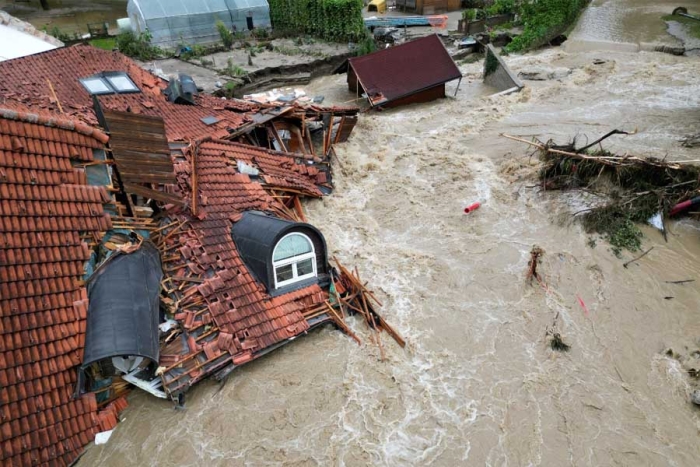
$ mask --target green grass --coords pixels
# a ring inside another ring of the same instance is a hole
[[[700,21],[687,18],[681,16],[671,15],[667,15],[662,17],[663,20],[668,21],[675,21],[684,25],[690,34],[694,37],[700,39]]]
[[[107,38],[103,38],[93,39],[89,41],[89,44],[95,47],[102,49],[112,51],[116,46],[116,39],[111,37]]]

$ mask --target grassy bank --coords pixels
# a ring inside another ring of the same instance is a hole
[[[542,46],[546,44],[555,37],[563,33],[574,24],[584,7],[588,6],[589,0],[525,0],[518,3],[513,7],[519,15],[524,29],[522,34],[514,39],[505,49],[510,52],[521,51]],[[513,4],[512,0],[500,0],[496,1],[507,1]]]
[[[696,38],[700,39],[700,21],[694,20],[692,19],[674,15],[667,15],[663,17],[663,21],[674,21],[684,25],[690,35]]]

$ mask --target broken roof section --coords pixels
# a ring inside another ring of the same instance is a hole
[[[9,107],[34,112],[45,112],[67,116],[94,126],[106,124],[99,118],[99,109],[125,112],[163,118],[168,142],[188,142],[202,138],[235,139],[248,144],[324,158],[328,157],[333,143],[345,141],[356,123],[357,107],[325,108],[309,104],[294,103],[286,105],[275,103],[264,105],[233,99],[222,99],[200,93],[192,96],[192,106],[169,102],[164,94],[169,82],[143,69],[134,61],[120,53],[98,49],[91,46],[80,44],[0,63],[0,96]],[[293,128],[275,129],[273,124],[278,122],[283,125],[286,120]]]
[[[232,236],[232,226],[249,210],[271,213],[286,219],[293,219],[294,215],[280,199],[271,195],[270,176],[275,185],[288,184],[290,191],[320,198],[321,192],[315,185],[317,174],[288,154],[224,141],[210,140],[193,145],[185,151],[185,160],[175,164],[179,189],[185,196],[187,209],[173,207],[165,212],[173,222],[152,238],[162,251],[171,251],[163,285],[168,296],[164,301],[182,327],[183,333],[161,349],[160,366],[165,368],[162,375],[164,389],[171,397],[183,392],[193,384],[210,374],[231,365],[239,365],[253,359],[279,344],[308,330],[311,325],[305,320],[304,311],[322,305],[329,295],[316,284],[273,298],[261,282],[257,281],[244,262]],[[257,169],[257,176],[239,172],[240,162]]]
[[[0,96],[13,103],[12,108],[20,106],[25,109],[66,115],[94,126],[100,123],[94,109],[93,95],[103,108],[113,110],[160,117],[164,119],[168,141],[187,141],[207,136],[222,137],[229,135],[229,129],[237,128],[249,119],[240,109],[251,110],[250,104],[233,101],[223,101],[210,96],[200,95],[195,97],[195,105],[179,105],[168,102],[162,92],[167,87],[168,82],[144,70],[134,61],[118,52],[107,51],[80,44],[0,63]],[[121,74],[121,82],[129,83],[123,79],[124,73],[136,89],[114,88],[103,80],[105,73]],[[88,90],[91,83],[84,84],[84,80],[94,77],[94,95]],[[209,125],[201,120],[212,115],[218,122]]]
[[[72,121],[0,109],[0,350],[0,398],[1,404],[0,465],[70,465],[99,430],[111,428],[108,422],[101,426],[95,394],[90,393],[76,399],[74,395],[78,367],[82,360],[88,305],[86,288],[81,284],[85,262],[92,254],[83,238],[98,237],[111,226],[110,218],[103,212],[103,204],[110,199],[104,187],[87,186],[87,175],[73,166],[72,161],[87,164],[95,162],[94,151],[103,150],[108,139],[104,133]]]
[[[254,278],[239,254],[231,228],[250,209],[294,222],[297,233],[303,234],[300,196],[319,197],[331,190],[330,163],[334,143],[347,139],[357,120],[358,108],[323,108],[310,105],[258,105],[194,95],[194,106],[171,103],[163,93],[167,82],[140,69],[135,62],[119,54],[81,45],[0,63],[0,96],[8,110],[0,113],[0,263],[0,300],[3,314],[0,329],[0,386],[10,389],[1,392],[3,460],[11,464],[70,463],[98,431],[113,429],[127,380],[157,395],[177,395],[216,370],[226,371],[270,351],[320,323],[341,318],[328,312],[330,274],[324,241],[318,240],[300,255],[268,261],[268,287]],[[126,364],[140,372],[109,376],[98,363],[85,368],[83,381],[75,382],[85,346],[87,295],[82,283],[100,262],[142,234],[155,242],[161,254],[164,274],[161,301],[170,312],[157,365],[142,366],[134,359]],[[82,407],[69,399],[73,391],[95,391],[81,398]],[[28,109],[41,109],[42,116],[18,113]],[[92,127],[98,122],[111,136]],[[308,261],[315,254],[319,264]],[[218,138],[239,139],[235,143]]]
[[[372,106],[390,107],[407,103],[422,102],[444,96],[444,83],[461,78],[461,73],[445,48],[437,33],[360,57],[349,58],[348,77],[349,88],[354,92],[364,92]]]

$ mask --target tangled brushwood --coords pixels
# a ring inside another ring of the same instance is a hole
[[[626,133],[616,130],[589,145],[576,150],[576,141],[568,145],[558,146],[550,141],[546,143],[528,141],[510,137],[538,148],[543,165],[539,175],[544,190],[561,190],[582,189],[600,196],[605,202],[577,214],[587,232],[601,234],[612,246],[615,253],[619,255],[624,248],[633,251],[640,250],[642,233],[638,226],[659,213],[664,220],[672,211],[673,207],[700,194],[700,166],[676,161],[671,162],[653,157],[645,158],[629,155],[615,155],[603,149],[599,142],[612,135]]]

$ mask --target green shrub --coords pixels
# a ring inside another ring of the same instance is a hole
[[[116,39],[112,37],[106,38],[100,38],[89,40],[89,44],[95,47],[105,50],[112,51],[116,46]]]
[[[120,52],[130,57],[144,61],[156,59],[162,57],[164,54],[163,50],[158,47],[151,45],[152,34],[148,31],[135,36],[134,32],[129,31],[119,34],[116,38],[116,45]]]
[[[494,16],[503,14],[514,13],[516,12],[516,0],[496,0],[491,6],[486,9],[487,16]]]
[[[377,50],[376,43],[373,37],[368,33],[362,41],[360,41],[356,50],[356,55],[359,56],[366,55],[376,51]]]
[[[56,26],[54,26],[49,33],[52,36],[64,43],[69,41],[72,40],[72,36],[69,34],[62,31]]]
[[[241,67],[233,63],[233,59],[229,58],[227,61],[227,67],[221,71],[225,74],[234,77],[242,77],[246,75],[247,71]]]
[[[362,16],[363,0],[269,0],[270,16],[273,27],[278,33],[283,31],[289,34],[307,34],[327,40],[340,42],[363,40],[366,30]]]
[[[473,21],[476,19],[477,15],[477,10],[475,9],[467,9],[462,11],[462,19],[465,20],[469,21]]]
[[[523,0],[515,7],[518,13],[524,29],[522,34],[514,39],[505,49],[510,52],[520,51],[544,45],[555,36],[561,33],[576,20],[581,10],[588,4],[590,0]]]
[[[252,31],[252,34],[256,39],[260,40],[264,40],[269,38],[269,33],[267,29],[261,28],[257,28]]]
[[[218,31],[224,46],[226,49],[230,49],[233,45],[234,39],[234,35],[221,20],[216,22],[216,27]]]

